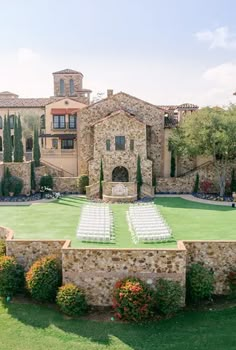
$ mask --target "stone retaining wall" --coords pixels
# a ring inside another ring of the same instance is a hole
[[[54,191],[65,192],[78,192],[78,177],[54,177],[53,179],[54,187]]]
[[[102,305],[104,306],[112,304],[112,293],[116,280],[130,276],[136,276],[145,281],[149,280],[150,284],[154,285],[158,278],[166,278],[179,281],[185,287],[186,251],[182,243],[180,241],[177,249],[123,249],[84,249],[62,248],[63,275],[63,283],[71,282],[77,284],[84,290],[90,304],[95,305]]]
[[[62,248],[66,241],[64,240],[51,241],[31,240],[19,240],[11,239],[6,241],[6,253],[7,255],[15,257],[18,263],[22,265],[25,269],[27,271],[36,260],[44,256],[49,255],[55,255],[61,260],[62,253]]]
[[[159,178],[157,179],[157,183],[156,192],[159,193],[159,192],[164,193],[191,193],[193,192],[194,182],[194,177],[192,176],[190,177],[188,176],[181,178]]]
[[[23,185],[22,194],[30,194],[31,188],[31,161],[27,161],[29,162],[20,162],[4,163],[4,168],[8,167],[11,174],[11,175],[16,176],[22,179],[23,181]]]
[[[232,267],[236,268],[236,241],[185,241],[184,244],[187,250],[187,265],[199,262],[203,263],[206,267],[210,268],[214,271],[215,281],[215,294],[223,294],[228,293],[229,289],[227,281],[227,275],[229,271]]]
[[[129,276],[136,276],[147,282],[154,286],[156,281],[160,277],[179,281],[185,288],[186,269],[193,263],[199,262],[210,268],[214,271],[215,279],[215,294],[226,294],[229,290],[227,280],[227,274],[232,267],[236,267],[236,241],[193,241],[177,242],[177,248],[157,249],[112,249],[108,248],[98,249],[80,249],[70,247],[70,241],[62,240],[53,241],[39,240],[21,240],[13,239],[13,235],[12,231],[0,226],[0,239],[7,237],[6,241],[7,255],[14,256],[20,264],[21,263],[27,271],[34,261],[43,256],[52,254],[58,256],[62,262],[63,283],[71,282],[76,284],[83,289],[91,305],[98,305],[102,306],[111,305],[112,299],[112,292],[115,282],[119,279]]]

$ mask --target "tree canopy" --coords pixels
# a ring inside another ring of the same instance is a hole
[[[185,117],[177,128],[173,130],[173,133],[169,141],[171,150],[174,149],[177,155],[182,156],[186,155],[191,156],[208,156],[212,158],[218,171],[220,190],[220,194],[223,195],[225,186],[225,166],[235,159],[236,159],[236,106],[232,105],[226,110],[219,108],[211,108],[207,107],[195,112],[191,115]]]

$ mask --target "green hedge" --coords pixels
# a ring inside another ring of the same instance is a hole
[[[57,304],[60,310],[64,313],[70,316],[77,316],[85,314],[87,312],[88,308],[84,293],[76,286],[72,284],[67,284],[59,288],[56,299]]]

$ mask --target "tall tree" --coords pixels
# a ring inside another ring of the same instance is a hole
[[[175,177],[176,169],[176,159],[174,150],[172,150],[171,153],[171,166],[170,173],[170,177]]]
[[[103,195],[103,185],[102,183],[104,179],[103,165],[102,158],[101,160],[100,166],[100,170],[99,185],[99,198],[102,199]]]
[[[12,148],[11,131],[10,127],[9,114],[6,118],[6,116],[4,116],[4,120],[3,139],[3,161],[6,162],[12,162]]]
[[[209,156],[213,161],[218,179],[220,197],[223,196],[225,192],[226,176],[226,168],[230,166],[232,161],[236,159],[236,144],[235,140],[236,130],[236,106],[231,106],[226,110],[219,108],[204,108],[194,113],[183,120],[177,128],[173,130],[173,133],[170,139],[170,145],[172,149],[174,148],[180,156],[188,155],[191,156]]]
[[[34,128],[34,132],[33,149],[33,158],[35,166],[35,167],[39,167],[40,165],[40,158],[41,156],[40,151],[39,140],[38,133],[38,129],[36,128]]]
[[[140,199],[141,195],[141,188],[143,184],[142,174],[141,167],[141,160],[140,155],[138,155],[137,162],[137,172],[136,176],[137,186],[137,191],[138,199]]]
[[[21,118],[22,117],[18,116],[18,132],[19,148],[19,162],[23,162],[24,156],[24,151],[22,139],[22,131]]]

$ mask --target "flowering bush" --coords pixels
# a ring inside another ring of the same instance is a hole
[[[196,263],[191,265],[189,270],[187,272],[186,285],[186,289],[188,298],[194,302],[198,302],[203,299],[209,299],[211,296],[213,292],[214,288],[214,279],[213,272],[205,267],[199,263]]]
[[[236,296],[236,269],[231,269],[229,273],[228,274],[227,278],[229,285],[231,293],[232,296]]]
[[[154,304],[154,295],[153,291],[149,288],[147,284],[137,278],[126,278],[117,282],[115,285],[113,296],[113,307],[115,312],[115,316],[119,319],[127,321],[135,322],[139,322],[147,320],[153,316]]]
[[[14,258],[12,257],[7,256],[3,256],[1,257],[0,258],[0,296],[5,297],[12,296],[23,290],[24,284],[24,271],[22,266],[18,264]]]
[[[55,299],[58,288],[61,284],[61,267],[59,264],[58,259],[54,256],[47,256],[38,260],[32,265],[30,269],[26,274],[26,284],[27,288],[31,295],[33,299],[44,302],[47,301],[54,301]]]
[[[6,244],[4,240],[0,240],[0,257],[5,255],[6,253]]]
[[[201,192],[206,193],[211,193],[213,185],[212,181],[208,180],[203,180],[202,182],[201,180],[200,187]]]
[[[161,279],[157,281],[156,288],[156,292],[155,294],[157,307],[160,312],[166,315],[168,315],[177,312],[181,307],[181,303],[184,293],[183,287],[181,286],[179,282],[175,281]]]
[[[72,284],[67,284],[59,288],[56,299],[57,304],[62,312],[70,316],[76,316],[84,314],[88,309],[88,306],[85,297],[84,293],[76,286]]]

